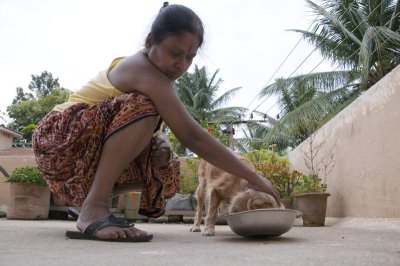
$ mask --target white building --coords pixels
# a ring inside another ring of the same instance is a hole
[[[1,126],[0,124],[0,150],[4,150],[7,149],[12,148],[13,139],[14,137],[18,138],[22,137],[22,134],[7,128],[2,124]]]

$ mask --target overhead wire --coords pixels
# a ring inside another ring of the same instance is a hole
[[[379,49],[379,48],[383,46],[387,41],[383,41],[381,44],[377,45],[375,49],[371,52],[373,53],[377,52]],[[311,73],[325,60],[321,60],[311,71],[310,73]],[[351,54],[350,57],[351,57],[357,53],[358,53],[361,48],[358,49]],[[302,98],[307,94],[305,92],[304,94],[300,95],[299,99],[301,102]],[[333,72],[337,70],[340,66],[338,66],[336,67],[331,71]],[[396,15],[399,15],[400,11],[399,13]],[[270,107],[269,112],[271,109]],[[300,80],[299,82],[301,82]],[[275,104],[277,104],[276,102]]]
[[[274,72],[267,81],[263,87],[266,87],[269,83],[274,77],[294,51],[301,42],[303,38],[304,37],[301,37],[285,58],[283,61]],[[248,109],[254,101],[258,98],[258,93],[251,101],[247,106],[246,109]],[[312,26],[318,18],[320,16],[318,15],[310,25],[307,30],[308,31]]]
[[[306,57],[306,59],[301,62],[299,66],[295,69],[287,79],[289,79],[295,72],[309,57],[314,51],[316,48]],[[326,58],[324,58],[307,74],[310,74],[326,60]],[[343,44],[343,43],[348,37],[347,35],[343,40],[334,47],[333,51],[335,51],[339,46]],[[269,98],[267,98],[261,102],[256,108],[254,108],[252,112],[254,112]],[[279,102],[278,100],[277,102],[268,109],[265,113],[267,113],[273,109]],[[367,18],[378,8],[382,5],[383,1],[380,4],[371,11]],[[349,33],[353,33],[362,23],[360,23]],[[299,83],[304,80],[306,75],[304,75],[302,79],[298,80],[297,83]],[[341,66],[338,66],[332,70],[332,72],[338,69]],[[359,51],[359,47],[351,56],[352,56]],[[306,93],[300,95],[300,99],[306,95]],[[349,9],[347,8],[345,12],[342,14],[345,14]]]
[[[289,54],[270,78],[266,84],[268,84],[276,74],[286,61],[287,59],[292,53],[296,48],[302,39],[302,37]],[[300,64],[291,74],[288,78],[290,78],[298,69],[311,55],[319,47],[317,47],[311,51],[308,55]],[[238,119],[234,119],[225,124],[227,128],[231,125],[238,122],[242,122],[241,118]],[[310,74],[326,60],[328,59],[324,58],[307,74]],[[272,110],[279,102],[278,100],[274,105],[269,108],[264,114],[266,114]],[[257,110],[268,98],[254,108],[251,113],[257,111]],[[348,37],[347,35],[342,41],[341,43],[337,44],[333,51],[337,49]],[[382,1],[378,6],[373,9],[367,17],[367,18],[377,9],[382,5]],[[350,33],[353,33],[361,24],[360,22]],[[379,49],[385,42],[385,41],[375,49],[374,49],[373,53]],[[360,50],[360,48],[353,52],[352,56]],[[311,27],[318,17],[320,15],[318,15],[314,22],[310,25],[309,29]],[[336,71],[336,69],[340,67],[339,65],[331,71]],[[305,94],[300,95],[300,98],[304,97],[307,94],[303,93]],[[349,6],[344,13],[342,15],[349,11]],[[255,99],[253,99],[248,106],[250,106]],[[300,82],[305,79],[304,78],[303,76],[303,79],[296,82]]]

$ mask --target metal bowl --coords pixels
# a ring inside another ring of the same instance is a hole
[[[279,209],[273,208],[271,209],[259,209],[253,210],[230,214],[226,216],[227,221],[232,231],[239,235],[246,237],[273,237],[281,235],[286,232],[290,230],[294,223],[295,219],[298,214],[297,210],[287,209]]]

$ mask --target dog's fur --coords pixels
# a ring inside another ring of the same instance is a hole
[[[230,204],[229,213],[232,213],[261,208],[279,208],[279,207],[274,198],[269,194],[246,188],[248,183],[245,179],[230,174],[216,167],[202,159],[199,164],[198,174],[199,182],[196,192],[197,200],[197,204],[193,227],[189,230],[192,232],[201,232],[200,227],[203,214],[203,205],[207,194],[208,208],[205,220],[205,226],[203,234],[205,236],[211,236],[215,235],[215,225],[220,205],[226,204]],[[253,164],[248,159],[241,157],[239,157],[241,161],[253,169],[255,169]]]

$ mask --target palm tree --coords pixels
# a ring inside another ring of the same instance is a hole
[[[290,136],[294,144],[299,143],[305,139],[320,126],[358,97],[361,93],[369,88],[398,65],[400,61],[399,1],[391,0],[324,0],[320,6],[309,0],[305,0],[317,17],[311,31],[297,30],[291,30],[302,34],[303,38],[315,45],[323,57],[329,60],[341,70],[326,72],[314,73],[279,79],[274,83],[262,89],[259,96],[264,97],[272,95],[278,95],[282,118],[265,138],[270,141]]]
[[[237,117],[245,112],[247,108],[239,107],[221,107],[231,100],[234,95],[241,87],[234,88],[229,90],[217,98],[218,89],[223,81],[222,79],[217,77],[219,70],[216,70],[210,78],[205,67],[199,68],[196,64],[193,73],[186,72],[181,78],[179,78],[176,83],[176,87],[178,96],[194,119],[200,123],[201,121],[214,122],[223,122],[235,119]]]
[[[242,131],[242,137],[236,138],[233,141],[233,145],[235,149],[241,153],[245,153],[249,152],[253,150],[258,150],[269,149],[270,147],[265,143],[264,138],[268,133],[277,121],[277,120],[271,117],[266,114],[261,112],[255,111],[254,113],[262,116],[264,120],[254,120],[240,121],[239,125],[245,124],[245,127],[239,126]],[[289,146],[288,139],[281,139],[275,143],[274,150],[280,154],[284,154],[286,152],[286,148]]]
[[[209,124],[213,124],[218,128],[220,123],[225,123],[234,120],[245,112],[248,109],[241,107],[223,107],[223,105],[230,101],[237,91],[241,89],[240,87],[234,88],[217,97],[218,90],[223,80],[217,77],[219,70],[216,70],[210,77],[208,74],[205,66],[199,68],[196,64],[193,73],[187,72],[181,77],[179,78],[175,84],[178,96],[188,111],[198,123],[205,127]],[[173,141],[175,150],[182,151],[183,150],[179,143]],[[171,136],[173,140],[175,138]]]

